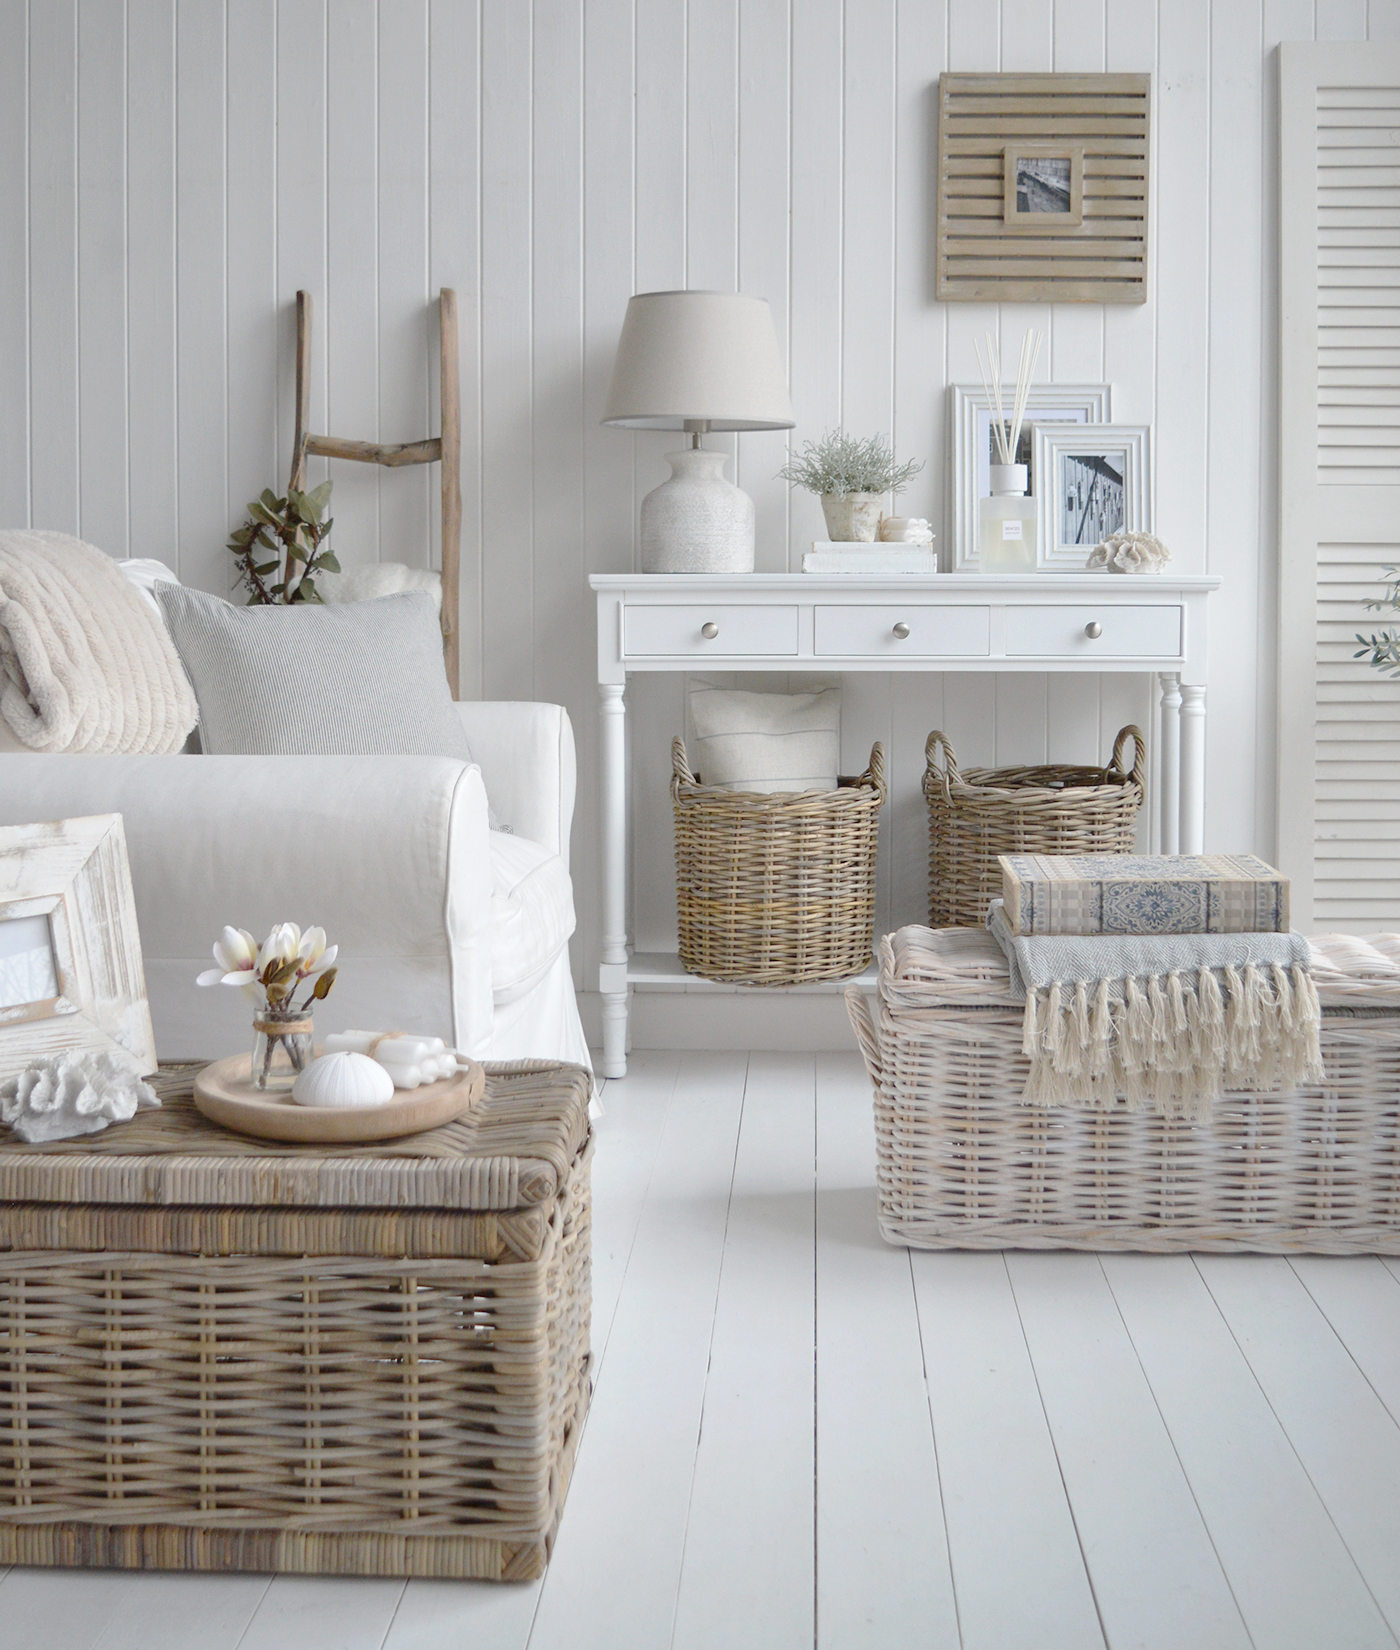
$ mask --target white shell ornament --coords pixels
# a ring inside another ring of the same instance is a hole
[[[367,1056],[352,1052],[336,1052],[317,1057],[296,1078],[292,1092],[294,1102],[309,1107],[345,1109],[381,1106],[394,1097],[394,1081],[382,1065]]]

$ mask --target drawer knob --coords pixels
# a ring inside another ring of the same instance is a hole
[[[902,640],[908,638],[910,634],[910,627],[908,623],[900,620],[893,625],[893,633],[895,637]]]
[[[717,637],[719,633],[719,627],[715,622],[711,621],[702,625],[701,630],[701,635],[707,639],[713,639]]]
[[[1092,621],[1085,626],[1085,635],[1090,639],[1098,639],[1102,634],[1102,625],[1097,621]]]

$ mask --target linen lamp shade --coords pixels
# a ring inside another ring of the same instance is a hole
[[[641,505],[640,538],[642,569],[647,572],[727,573],[752,571],[754,564],[754,513],[752,500],[723,477],[725,454],[700,449],[703,432],[786,429],[794,426],[785,377],[767,301],[736,294],[696,291],[635,294],[628,303],[602,422],[627,428],[690,431],[694,446],[668,455],[672,478],[648,494]]]
[[[716,432],[793,428],[794,423],[786,381],[767,300],[704,290],[639,293],[628,302],[602,423],[637,429],[681,430],[702,423]]]

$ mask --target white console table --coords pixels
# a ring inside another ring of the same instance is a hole
[[[1207,601],[1219,578],[1088,574],[891,576],[743,575],[627,575],[593,575],[597,603],[601,746],[603,940],[599,984],[603,1000],[604,1076],[624,1076],[629,988],[640,975],[630,967],[626,927],[627,863],[625,689],[629,672],[679,672],[720,668],[745,671],[988,671],[1087,672],[1137,670],[1159,674],[1162,688],[1160,842],[1163,853],[1201,852],[1203,832],[1204,724],[1207,671]]]

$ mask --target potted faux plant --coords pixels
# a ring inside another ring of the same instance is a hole
[[[780,478],[819,495],[828,532],[832,542],[874,542],[885,496],[898,494],[924,466],[913,460],[897,466],[891,445],[879,434],[863,440],[846,435],[840,428],[826,432],[818,443],[806,442],[801,453],[778,472]]]

